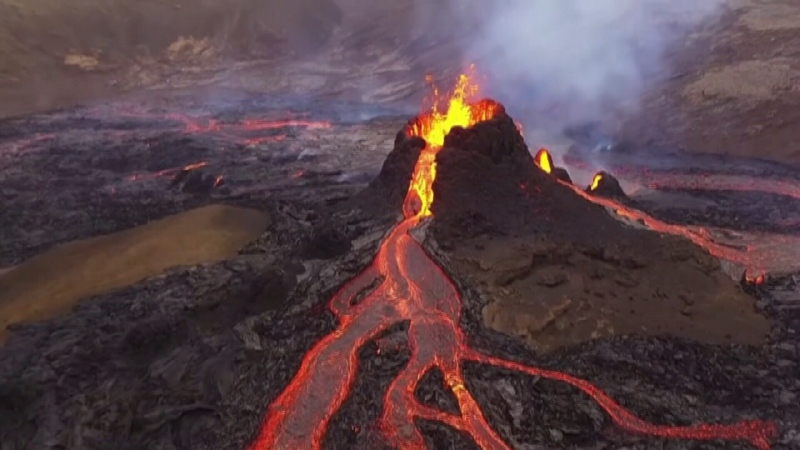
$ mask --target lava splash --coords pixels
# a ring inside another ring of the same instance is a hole
[[[341,288],[330,301],[330,309],[340,321],[336,330],[324,337],[307,352],[293,380],[268,408],[262,426],[248,450],[322,449],[322,440],[331,419],[347,398],[356,378],[358,350],[367,342],[398,322],[408,321],[408,335],[411,358],[407,365],[388,387],[384,400],[380,427],[388,445],[398,448],[420,450],[426,448],[425,440],[415,424],[416,419],[439,421],[469,436],[483,449],[510,449],[508,445],[486,420],[478,404],[465,386],[461,368],[463,361],[473,361],[560,381],[574,386],[593,398],[608,414],[616,425],[628,432],[646,435],[686,439],[725,439],[749,441],[759,449],[767,449],[776,430],[773,423],[749,421],[728,425],[694,425],[677,427],[651,424],[635,416],[589,382],[566,374],[528,366],[487,355],[470,348],[460,325],[462,306],[460,294],[448,276],[411,236],[408,232],[432,215],[433,192],[432,185],[436,175],[436,155],[445,143],[446,136],[453,127],[469,127],[479,122],[491,119],[503,109],[495,102],[473,102],[477,89],[464,74],[450,96],[440,98],[447,102],[447,110],[435,107],[412,122],[406,131],[408,135],[423,137],[427,144],[417,161],[403,206],[404,218],[386,237],[371,265]],[[446,412],[417,403],[414,394],[417,384],[431,368],[439,368],[459,404],[459,415]],[[362,300],[355,303],[356,297],[373,285],[377,278],[384,280]]]
[[[534,161],[537,166],[546,173],[550,174],[553,170],[554,166],[552,157],[547,149],[541,147],[538,151],[534,157]]]
[[[462,73],[453,92],[446,101],[446,110],[444,98],[438,95],[438,89],[435,89],[430,112],[421,114],[408,125],[406,131],[407,135],[421,137],[427,144],[421,153],[416,165],[404,206],[404,215],[407,219],[417,214],[420,218],[431,216],[430,208],[433,202],[433,182],[436,176],[436,155],[445,143],[445,138],[454,127],[466,128],[477,123],[488,120],[495,116],[502,108],[498,103],[488,100],[472,103],[469,100],[478,94],[477,86],[470,83],[470,78]],[[419,202],[416,211],[408,208]]]

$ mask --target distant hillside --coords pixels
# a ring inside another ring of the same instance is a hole
[[[177,59],[192,54],[239,57],[246,55],[261,57],[289,51],[310,51],[324,43],[342,19],[342,13],[333,0],[94,0],[0,0],[0,90],[8,92],[11,97],[3,96],[3,110],[32,110],[59,104],[58,97],[70,97],[63,84],[76,73],[90,74],[93,89],[103,91],[101,79],[139,60],[166,58]],[[31,90],[39,92],[38,98],[28,98]],[[9,114],[0,109],[0,116]]]

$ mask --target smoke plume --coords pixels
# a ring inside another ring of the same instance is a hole
[[[602,122],[636,112],[643,94],[656,80],[671,75],[663,57],[671,45],[683,45],[683,41],[698,25],[718,17],[724,9],[725,0],[503,0],[484,2],[451,0],[453,10],[459,17],[461,23],[470,23],[474,26],[463,42],[466,58],[477,63],[479,72],[488,78],[485,93],[501,100],[530,131],[543,129],[559,132],[567,127],[592,122]]]

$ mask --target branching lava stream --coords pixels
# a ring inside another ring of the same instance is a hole
[[[419,419],[439,421],[470,436],[483,449],[506,449],[510,448],[490,426],[476,401],[466,388],[461,371],[462,362],[468,360],[568,383],[592,397],[609,415],[616,425],[628,432],[656,436],[687,439],[724,439],[749,441],[760,450],[770,448],[769,440],[776,431],[773,423],[750,421],[727,425],[697,425],[678,427],[650,424],[633,415],[596,387],[588,382],[566,374],[532,367],[483,354],[468,347],[466,338],[459,325],[462,306],[458,290],[446,274],[411,236],[408,232],[431,216],[430,207],[433,201],[432,184],[436,174],[436,156],[448,131],[454,126],[466,127],[491,118],[495,112],[492,102],[468,103],[475,92],[467,76],[462,76],[444,112],[435,105],[432,112],[420,116],[410,128],[410,134],[422,136],[428,144],[419,157],[403,207],[404,219],[387,236],[370,266],[340,289],[331,300],[330,308],[340,321],[337,329],[320,340],[305,356],[295,377],[269,407],[260,430],[248,450],[309,450],[322,448],[322,440],[330,420],[348,396],[357,374],[357,354],[360,347],[400,320],[409,322],[408,334],[411,357],[406,367],[390,385],[385,395],[381,429],[389,444],[402,449],[425,450],[425,440],[413,421]],[[461,413],[456,415],[419,404],[414,395],[416,384],[434,366],[443,372],[447,385],[458,401]],[[354,304],[353,299],[381,275],[385,280],[361,301]]]

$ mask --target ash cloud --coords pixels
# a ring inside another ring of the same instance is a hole
[[[474,25],[470,34],[460,40],[466,59],[477,63],[479,72],[488,78],[484,93],[501,100],[526,127],[526,135],[531,141],[531,132],[545,140],[568,127],[594,122],[608,123],[638,111],[643,93],[659,78],[670,75],[664,56],[671,45],[683,45],[683,41],[695,27],[719,17],[724,10],[726,0],[503,0],[487,2],[451,0],[454,14],[459,16],[459,22]],[[543,131],[552,136],[543,136],[536,131]]]

